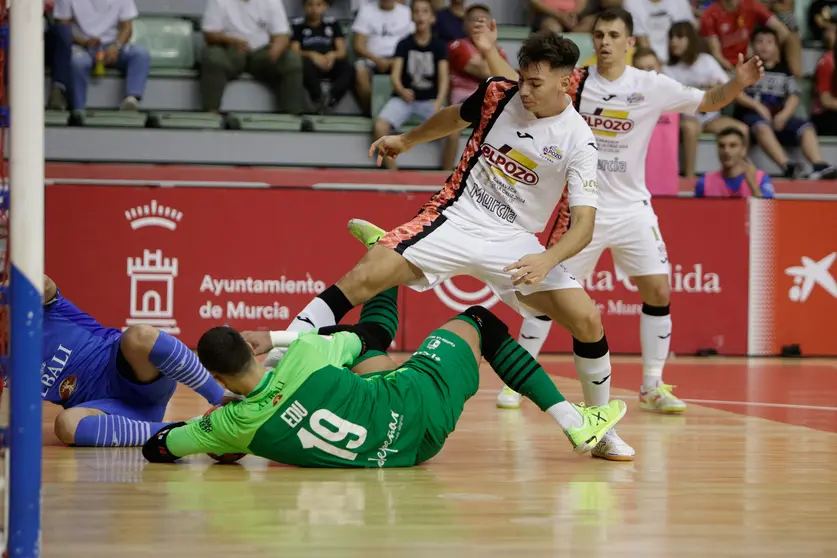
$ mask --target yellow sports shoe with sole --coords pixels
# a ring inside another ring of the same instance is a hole
[[[597,446],[607,432],[611,430],[621,419],[626,414],[627,406],[622,400],[612,400],[607,405],[596,407],[589,407],[572,404],[581,416],[583,423],[580,427],[569,427],[565,432],[572,444],[576,453],[587,453]]]
[[[347,228],[351,234],[368,248],[370,248],[386,235],[386,231],[367,221],[360,219],[351,219],[348,223]]]

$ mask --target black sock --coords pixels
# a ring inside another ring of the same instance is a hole
[[[345,315],[353,309],[353,305],[337,285],[332,285],[316,297],[327,304],[334,316],[335,323],[339,323]]]

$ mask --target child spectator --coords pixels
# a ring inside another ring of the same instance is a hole
[[[394,91],[393,96],[382,109],[375,122],[374,129],[375,140],[388,134],[394,129],[399,129],[412,116],[416,116],[424,122],[443,107],[448,94],[449,76],[447,57],[447,45],[443,41],[432,36],[432,26],[435,20],[435,15],[430,0],[412,0],[412,19],[417,31],[401,41],[397,46],[393,63],[391,77]],[[388,168],[396,168],[393,158],[386,157],[383,164]]]
[[[331,108],[339,102],[352,87],[354,76],[352,67],[346,58],[346,44],[340,25],[333,17],[324,16],[328,6],[326,0],[303,0],[305,16],[294,20],[291,49],[301,54],[303,66],[303,79],[305,88],[319,110]],[[325,78],[331,81],[328,98],[323,98],[322,82]]]
[[[354,32],[353,45],[358,59],[355,65],[357,96],[364,114],[370,114],[373,78],[374,74],[388,74],[391,69],[396,47],[401,39],[414,32],[415,28],[412,22],[410,8],[395,0],[380,0],[362,5],[351,28]]]
[[[837,169],[823,161],[817,135],[811,123],[794,115],[800,101],[800,92],[797,82],[786,66],[780,62],[778,35],[771,29],[763,28],[755,31],[753,38],[753,48],[764,64],[765,75],[759,82],[747,88],[737,98],[736,117],[747,124],[761,147],[782,169],[785,177],[794,178],[798,175],[799,165],[790,161],[783,146],[800,146],[804,156],[813,164],[814,172],[810,178],[837,178]]]
[[[739,54],[747,56],[748,47],[756,28],[764,26],[773,30],[784,48],[786,60],[796,76],[801,76],[801,43],[776,16],[756,0],[718,0],[704,10],[700,23],[700,32],[707,39],[710,51],[726,71],[733,71]]]
[[[737,128],[729,128],[721,131],[716,138],[718,155],[721,165],[721,170],[707,173],[697,180],[694,193],[696,198],[711,197],[730,197],[745,198],[751,196],[761,198],[775,198],[775,192],[774,187],[767,173],[757,169],[747,158],[748,147],[746,138]]]
[[[669,32],[669,64],[663,68],[663,73],[685,85],[705,90],[728,81],[729,77],[717,60],[708,54],[700,52],[699,38],[693,25],[687,22],[674,23]],[[716,133],[727,128],[737,128],[746,139],[748,133],[746,125],[739,121],[716,112],[681,116],[680,127],[683,149],[683,175],[688,178],[694,178],[699,135],[703,133]]]
[[[831,49],[823,55],[818,62],[815,73],[815,87],[812,102],[812,120],[819,135],[837,136],[837,75],[835,71],[835,57],[837,53],[837,41],[832,40]]]
[[[696,22],[688,0],[624,0],[624,8],[631,13],[634,23],[634,35],[636,39],[637,47],[651,48],[662,64],[666,64],[668,60],[668,52],[669,32],[672,26],[680,22],[684,22],[694,26]]]

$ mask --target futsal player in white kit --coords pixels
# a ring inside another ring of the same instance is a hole
[[[522,74],[518,82],[491,77],[465,103],[445,108],[415,129],[401,136],[387,136],[374,143],[369,154],[397,156],[417,145],[453,134],[471,125],[474,129],[460,161],[441,191],[434,195],[413,220],[387,233],[367,223],[352,221],[353,233],[372,246],[355,268],[311,302],[290,326],[293,331],[336,324],[355,306],[396,285],[405,284],[419,291],[428,290],[454,275],[473,275],[488,284],[507,304],[525,315],[548,315],[572,333],[576,370],[585,383],[608,384],[611,373],[609,350],[597,307],[575,278],[560,264],[586,246],[592,237],[599,192],[596,181],[598,152],[592,131],[566,94],[580,52],[572,41],[550,33],[533,35],[522,44],[518,58]],[[534,234],[543,231],[567,185],[572,224],[557,244],[546,251]],[[245,337],[259,354],[272,348],[267,332],[245,332]],[[605,434],[591,453],[599,458],[608,456],[606,440],[618,439],[615,433]]]
[[[635,42],[631,15],[620,7],[600,13],[592,30],[598,65],[575,70],[575,105],[596,135],[599,157],[597,178],[601,194],[593,239],[579,254],[567,260],[566,265],[578,278],[590,276],[605,247],[611,250],[615,264],[637,285],[643,304],[640,326],[643,368],[643,382],[640,392],[641,408],[662,412],[683,412],[685,405],[662,380],[663,367],[669,351],[672,329],[670,311],[669,260],[646,184],[645,159],[652,133],[661,114],[667,112],[693,113],[717,111],[733,101],[743,89],[759,80],[763,74],[761,61],[755,57],[746,62],[740,58],[733,80],[706,91],[686,87],[664,75],[627,66],[627,51]],[[482,52],[492,72],[513,79],[518,75],[496,52],[496,24],[491,22],[479,27],[475,44]],[[532,318],[523,323],[520,343],[536,356],[540,350],[552,323],[547,320]],[[609,400],[609,383],[585,388],[586,404]],[[498,397],[498,407],[519,407],[520,396],[507,388]]]

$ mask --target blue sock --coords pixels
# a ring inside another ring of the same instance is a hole
[[[141,446],[168,423],[140,421],[116,415],[99,415],[85,417],[79,421],[74,438],[76,446],[93,447],[128,447]]]
[[[217,404],[221,402],[224,392],[224,388],[214,380],[207,370],[203,367],[196,355],[181,342],[167,333],[160,331],[159,336],[153,347],[149,357],[150,362],[164,375],[169,378],[185,385],[200,394],[211,404]]]

